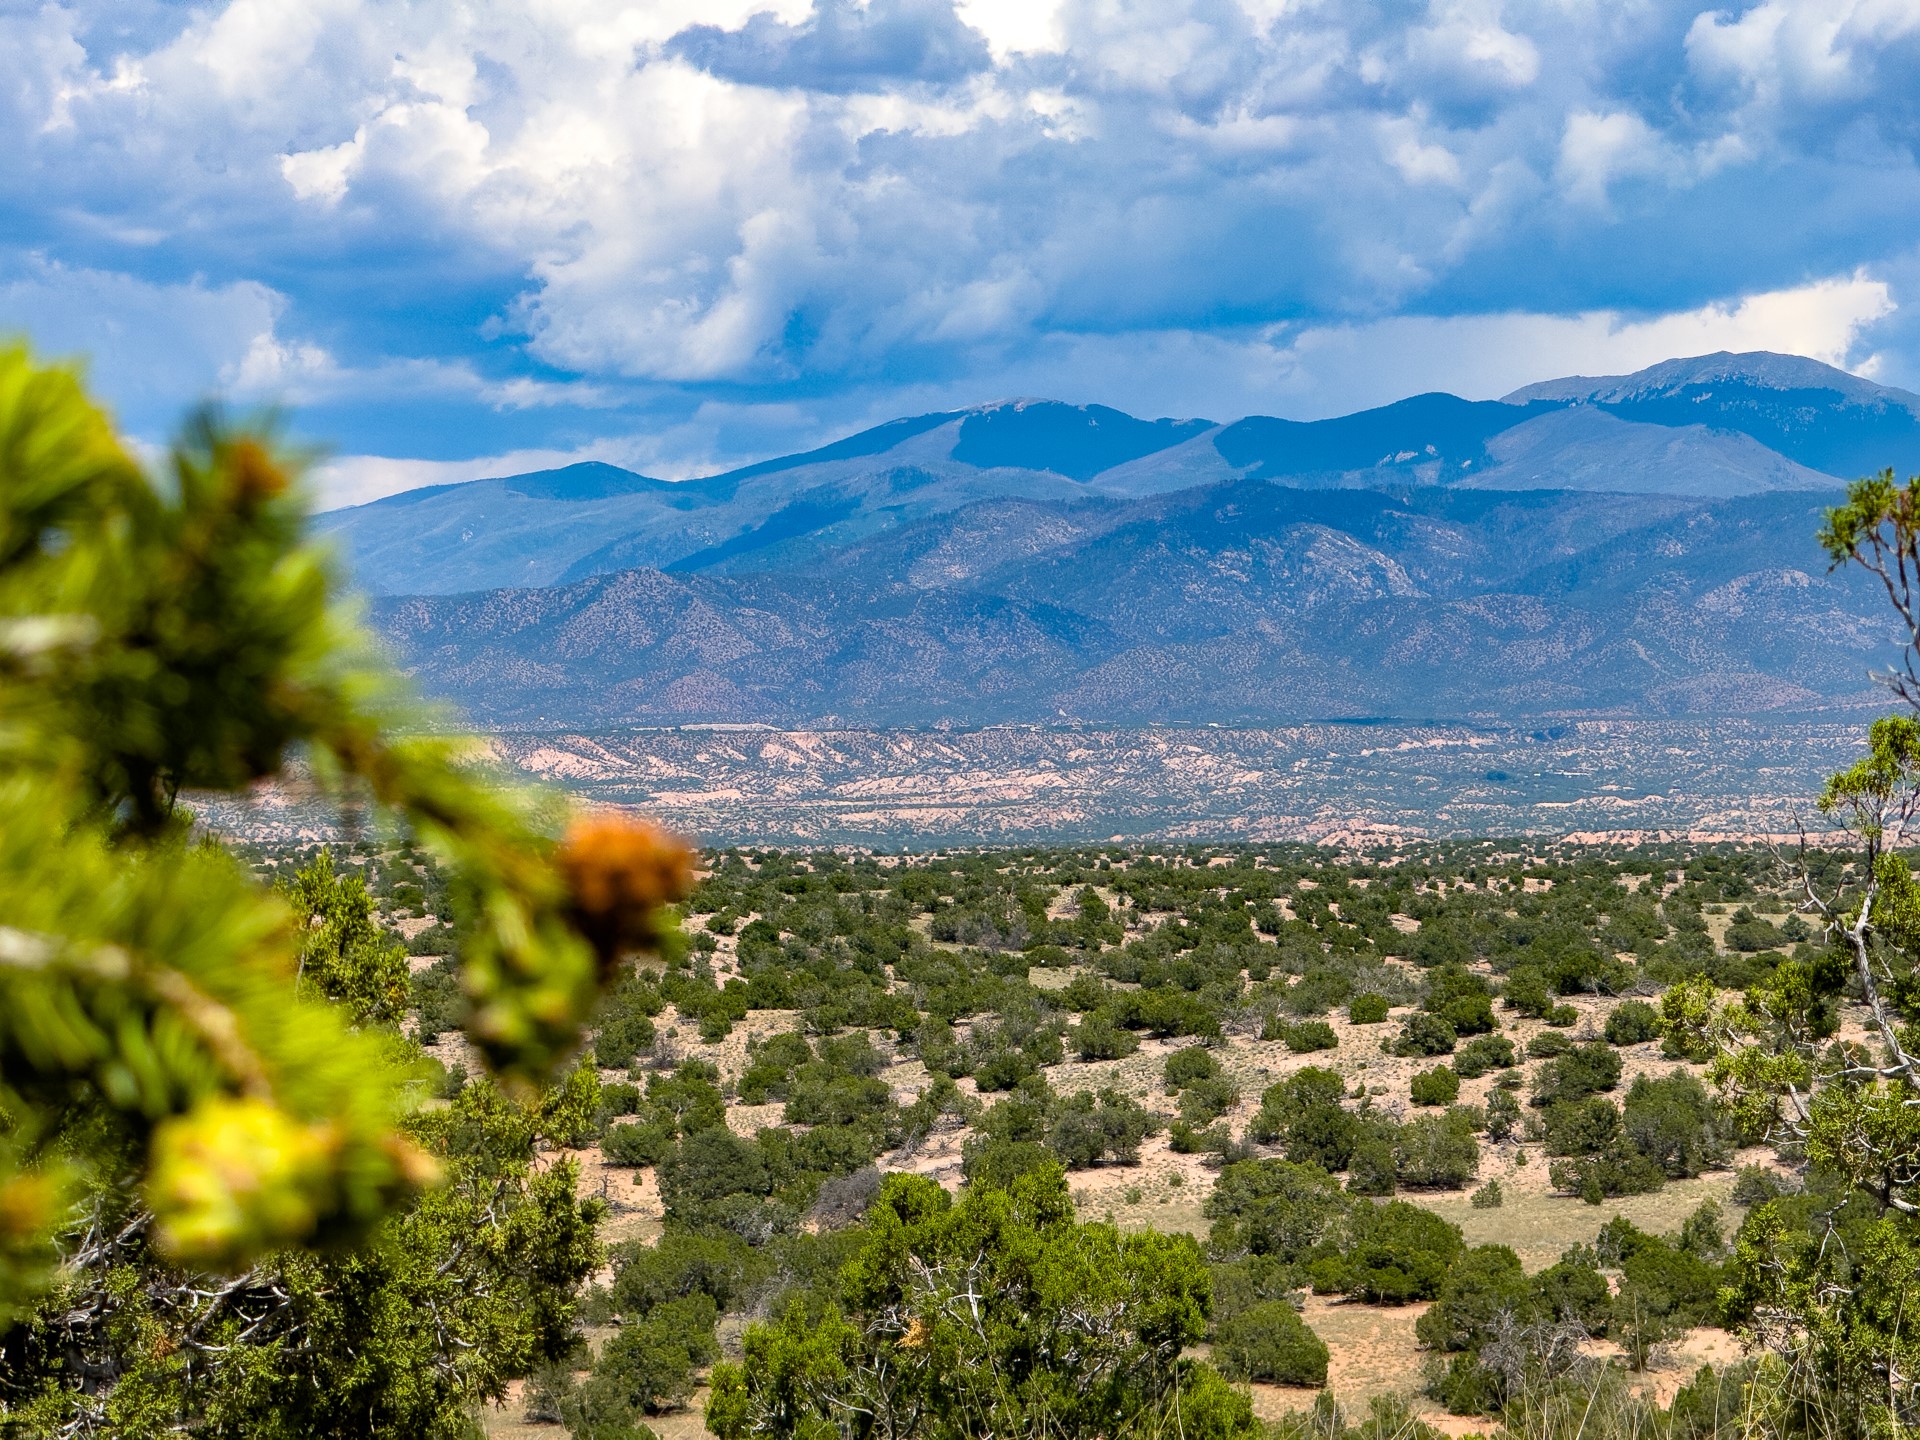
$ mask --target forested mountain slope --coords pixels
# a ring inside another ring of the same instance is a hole
[[[1090,507],[992,501],[843,550],[808,573],[686,575],[639,569],[551,588],[379,601],[375,617],[407,668],[486,725],[736,722],[878,724],[1073,719],[1120,723],[1591,713],[1687,714],[1800,710],[1859,696],[1884,642],[1868,588],[1854,575],[1828,576],[1813,540],[1823,496],[1788,492],[1723,502],[1565,493],[1305,491],[1248,480],[1199,492]]]

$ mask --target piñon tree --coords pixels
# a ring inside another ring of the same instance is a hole
[[[327,552],[310,541],[297,464],[266,429],[200,414],[156,474],[134,457],[71,370],[38,365],[17,349],[0,352],[0,1342],[0,1372],[60,1346],[47,1294],[112,1295],[165,1267],[206,1305],[187,1328],[123,1303],[112,1318],[156,1357],[190,1352],[120,1396],[125,1414],[87,1422],[130,1434],[144,1393],[163,1417],[183,1376],[263,1318],[260,1283],[284,1300],[305,1285],[337,1306],[356,1294],[383,1307],[435,1303],[425,1276],[416,1294],[366,1277],[406,1247],[352,1251],[382,1231],[439,1227],[446,1270],[521,1313],[543,1293],[526,1267],[571,1289],[592,1249],[592,1211],[574,1201],[570,1172],[533,1173],[539,1113],[528,1101],[577,1045],[582,1023],[624,956],[657,940],[664,907],[690,883],[690,853],[651,826],[607,818],[578,822],[561,837],[551,808],[488,777],[389,673],[355,620]],[[418,1067],[394,1028],[405,967],[337,877],[309,871],[287,896],[268,889],[194,829],[184,798],[285,778],[295,766],[320,795],[380,815],[435,855],[470,899],[458,948],[468,1036],[495,1074],[449,1115],[421,1114]],[[317,1345],[326,1307],[315,1301],[289,1345]],[[270,1433],[256,1424],[200,1413],[211,1433]],[[504,1241],[508,1214],[520,1216],[517,1255],[476,1253]],[[332,1319],[350,1337],[378,1320],[349,1308]],[[521,1350],[554,1349],[537,1333]],[[508,1345],[499,1363],[528,1363]]]
[[[1824,927],[1815,945],[1803,947],[1731,1003],[1721,1004],[1705,979],[1673,987],[1662,1016],[1670,1054],[1711,1061],[1710,1073],[1748,1136],[1767,1135],[1808,1169],[1805,1190],[1756,1205],[1736,1237],[1736,1283],[1723,1298],[1728,1313],[1784,1365],[1804,1404],[1823,1398],[1821,1413],[1843,1416],[1862,1433],[1897,1433],[1920,1422],[1920,1330],[1907,1306],[1920,1289],[1920,952],[1920,891],[1910,866],[1920,799],[1920,478],[1898,485],[1890,471],[1852,485],[1846,504],[1830,511],[1820,539],[1834,566],[1859,566],[1882,582],[1904,629],[1902,663],[1886,679],[1905,709],[1873,723],[1863,758],[1830,779],[1818,802],[1851,843],[1836,860],[1805,849],[1789,868],[1797,875],[1800,909]],[[1841,1003],[1863,1005],[1869,1026],[1866,1043],[1842,1043]]]

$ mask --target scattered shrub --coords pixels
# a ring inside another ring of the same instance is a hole
[[[1212,1353],[1222,1372],[1232,1379],[1314,1388],[1325,1385],[1330,1357],[1328,1347],[1284,1300],[1264,1301],[1218,1324]]]
[[[1534,1308],[1532,1287],[1516,1252],[1504,1245],[1484,1245],[1463,1251],[1451,1264],[1435,1302],[1415,1325],[1416,1338],[1435,1351],[1460,1352],[1477,1345],[1489,1333],[1502,1313],[1526,1320]]]
[[[1259,1110],[1248,1125],[1248,1135],[1257,1142],[1284,1146],[1288,1160],[1298,1164],[1314,1164],[1334,1173],[1346,1168],[1360,1133],[1360,1120],[1342,1106],[1346,1083],[1336,1071],[1309,1066],[1264,1091]]]
[[[1510,1090],[1496,1089],[1489,1095],[1485,1110],[1485,1132],[1490,1140],[1501,1141],[1513,1135],[1520,1127],[1522,1111],[1518,1101]]]
[[[1116,1027],[1104,1014],[1087,1015],[1071,1033],[1071,1039],[1076,1053],[1081,1060],[1090,1062],[1123,1058],[1138,1052],[1141,1040],[1132,1031]]]
[[[1351,1152],[1347,1169],[1346,1189],[1354,1195],[1378,1197],[1393,1196],[1397,1187],[1395,1148],[1391,1136],[1375,1132],[1365,1134],[1357,1140]]]
[[[1390,1004],[1384,996],[1372,992],[1355,995],[1349,1004],[1348,1013],[1350,1022],[1357,1025],[1382,1023],[1387,1019],[1390,1011]]]
[[[1613,1090],[1618,1085],[1622,1072],[1622,1062],[1618,1054],[1603,1042],[1596,1041],[1571,1048],[1544,1064],[1535,1077],[1533,1104],[1541,1108],[1560,1101],[1582,1100],[1592,1095]]]
[[[1202,1212],[1213,1222],[1209,1239],[1217,1254],[1267,1256],[1287,1264],[1298,1263],[1323,1242],[1352,1206],[1331,1175],[1318,1167],[1277,1160],[1246,1160],[1224,1166]]]
[[[1108,1161],[1125,1164],[1136,1163],[1140,1142],[1158,1128],[1150,1115],[1133,1099],[1108,1088],[1096,1094],[1083,1091],[1065,1098],[1055,1107],[1045,1143],[1067,1169],[1082,1169]]]
[[[1396,1055],[1418,1057],[1449,1055],[1454,1051],[1458,1037],[1454,1027],[1444,1018],[1425,1012],[1417,1012],[1404,1019],[1400,1033],[1387,1048]]]
[[[1510,1068],[1518,1062],[1513,1042],[1505,1036],[1487,1034],[1474,1037],[1455,1053],[1452,1064],[1457,1074],[1466,1079],[1478,1078],[1492,1070]]]
[[[1380,1205],[1357,1206],[1352,1219],[1354,1241],[1346,1256],[1346,1287],[1349,1292],[1370,1303],[1401,1304],[1437,1297],[1464,1248],[1459,1229],[1429,1210],[1395,1199]]]
[[[1484,1209],[1499,1208],[1503,1205],[1504,1195],[1500,1182],[1496,1179],[1492,1179],[1471,1194],[1469,1204],[1476,1209]]]
[[[1287,1027],[1284,1039],[1289,1049],[1295,1053],[1307,1053],[1335,1049],[1338,1043],[1335,1032],[1327,1022],[1316,1020],[1299,1022]]]
[[[1474,1135],[1474,1123],[1471,1113],[1455,1107],[1444,1114],[1418,1116],[1398,1128],[1393,1137],[1394,1174],[1399,1185],[1417,1189],[1459,1189],[1472,1180],[1478,1169],[1479,1147]]]
[[[1638,999],[1629,999],[1616,1006],[1608,1016],[1604,1029],[1605,1037],[1610,1044],[1624,1047],[1643,1043],[1658,1038],[1660,1032],[1659,1014],[1652,1005]]]
[[[1502,1001],[1519,1014],[1532,1018],[1543,1018],[1554,1005],[1552,992],[1542,971],[1534,966],[1516,967],[1508,976],[1502,988]]]
[[[1443,1107],[1453,1104],[1460,1092],[1460,1075],[1450,1067],[1444,1065],[1414,1074],[1410,1083],[1410,1097],[1415,1106]]]
[[[1240,1098],[1239,1087],[1222,1075],[1191,1082],[1181,1094],[1179,1104],[1180,1118],[1190,1126],[1205,1127],[1236,1106]]]
[[[1744,1166],[1738,1171],[1731,1195],[1733,1203],[1744,1206],[1757,1205],[1789,1193],[1787,1187],[1775,1173],[1758,1164]]]
[[[1623,1125],[1626,1141],[1670,1178],[1691,1177],[1725,1164],[1730,1152],[1727,1132],[1715,1103],[1699,1080],[1681,1070],[1662,1080],[1641,1074],[1629,1088],[1623,1107]]]
[[[1603,1096],[1595,1096],[1580,1100],[1560,1100],[1547,1107],[1544,1116],[1544,1137],[1547,1154],[1554,1156],[1573,1156],[1597,1154],[1612,1146],[1621,1134],[1620,1111],[1613,1101]]]
[[[1169,1093],[1176,1093],[1195,1080],[1215,1078],[1220,1074],[1220,1066],[1216,1057],[1203,1046],[1190,1046],[1170,1053],[1164,1063],[1164,1075],[1166,1088]]]

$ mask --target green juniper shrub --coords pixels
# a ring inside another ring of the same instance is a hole
[[[1131,1031],[1116,1026],[1108,1015],[1100,1012],[1087,1015],[1070,1033],[1070,1041],[1079,1059],[1089,1062],[1119,1059],[1136,1053],[1140,1047],[1139,1037]]]
[[[813,1061],[814,1053],[806,1038],[794,1031],[772,1036],[749,1049],[749,1062],[739,1081],[738,1091],[740,1102],[750,1105],[765,1104],[775,1100],[787,1100],[794,1070]]]
[[[606,1119],[597,1070],[585,1063],[579,1063],[540,1097],[538,1115],[539,1132],[555,1145],[564,1148],[579,1148],[597,1139]]]
[[[1409,958],[1417,965],[1428,968],[1450,965],[1463,967],[1473,958],[1473,950],[1470,942],[1457,925],[1442,919],[1436,919],[1423,922],[1409,950]]]
[[[1269,1257],[1286,1266],[1303,1262],[1333,1234],[1354,1203],[1341,1193],[1337,1180],[1320,1167],[1264,1158],[1226,1164],[1201,1211],[1212,1223],[1208,1242],[1216,1255]]]
[[[1599,1204],[1605,1197],[1649,1193],[1660,1189],[1666,1179],[1657,1165],[1624,1141],[1624,1136],[1617,1132],[1601,1147],[1554,1161],[1548,1175],[1556,1189],[1579,1196],[1590,1204]],[[1575,1110],[1607,1102],[1590,1100],[1585,1102],[1562,1102]],[[1555,1141],[1549,1112],[1549,1146]],[[1588,1113],[1597,1118],[1597,1110]]]
[[[636,1413],[658,1414],[683,1402],[694,1390],[694,1371],[718,1358],[720,1352],[715,1336],[716,1308],[710,1296],[698,1294],[652,1307],[641,1320],[623,1326],[605,1346],[586,1381],[563,1404],[562,1415],[572,1429],[574,1415],[593,1415],[598,1427],[603,1427],[624,1409],[628,1417]],[[598,1434],[618,1433],[599,1428]]]
[[[833,1292],[812,1303],[798,1295],[742,1336],[743,1362],[716,1366],[705,1420],[718,1437],[830,1435],[849,1411],[865,1417],[878,1434],[920,1434],[930,1418],[980,1417],[980,1429],[1063,1437],[1184,1433],[1191,1440],[1226,1440],[1258,1433],[1249,1404],[1207,1364],[1182,1357],[1206,1332],[1210,1275],[1191,1237],[1119,1233],[1110,1225],[1076,1224],[1064,1176],[1056,1166],[1019,1176],[1006,1189],[974,1183],[955,1200],[925,1177],[890,1175]],[[948,1303],[962,1288],[977,1298],[971,1310]],[[1091,1313],[1106,1322],[1091,1332],[1083,1321]]]
[[[1551,1059],[1536,1072],[1532,1104],[1543,1109],[1559,1101],[1575,1101],[1616,1089],[1622,1074],[1622,1061],[1617,1052],[1603,1042],[1596,1041],[1575,1046]]]
[[[1114,1023],[1124,1028],[1144,1030],[1158,1038],[1185,1036],[1216,1040],[1222,1035],[1221,1014],[1199,996],[1168,989],[1119,991],[1109,1003]]]
[[[726,1102],[718,1086],[719,1070],[709,1062],[687,1059],[672,1074],[656,1073],[649,1077],[646,1087],[646,1105],[649,1111],[671,1117],[678,1133],[684,1135],[700,1130],[724,1127]]]
[[[1179,1117],[1191,1127],[1202,1127],[1209,1125],[1235,1107],[1240,1099],[1239,1087],[1223,1075],[1192,1081],[1181,1093],[1179,1103]]]
[[[1345,1254],[1347,1291],[1370,1304],[1403,1304],[1437,1297],[1465,1247],[1458,1228],[1427,1209],[1392,1199],[1382,1204],[1355,1205],[1350,1218],[1352,1240]]]
[[[1472,1348],[1485,1338],[1503,1312],[1523,1321],[1531,1316],[1536,1300],[1532,1285],[1516,1253],[1508,1246],[1493,1244],[1470,1248],[1453,1260],[1433,1305],[1415,1323],[1416,1338],[1432,1350],[1458,1352]]]
[[[671,1222],[696,1228],[722,1228],[751,1237],[779,1230],[793,1218],[786,1208],[770,1200],[782,1180],[777,1165],[768,1163],[781,1157],[763,1145],[733,1135],[723,1126],[699,1130],[680,1139],[659,1160],[656,1167],[666,1218]]]
[[[1619,1003],[1608,1015],[1604,1028],[1605,1039],[1612,1045],[1624,1047],[1643,1043],[1659,1038],[1659,1011],[1643,1000],[1630,999]]]
[[[1465,1079],[1478,1078],[1493,1070],[1511,1068],[1518,1062],[1513,1042],[1505,1036],[1484,1034],[1476,1036],[1458,1049],[1453,1057],[1452,1066],[1458,1075]]]
[[[1460,1075],[1446,1064],[1415,1073],[1410,1082],[1410,1097],[1414,1105],[1426,1107],[1443,1107],[1453,1104],[1460,1092]]]
[[[1599,1267],[1600,1260],[1593,1246],[1577,1246],[1563,1254],[1561,1260],[1532,1277],[1539,1314],[1549,1319],[1579,1323],[1589,1334],[1599,1337],[1606,1336],[1611,1313],[1612,1289]]]
[[[1246,1253],[1230,1260],[1215,1260],[1210,1267],[1212,1283],[1213,1317],[1216,1324],[1229,1320],[1262,1303],[1273,1301],[1290,1302],[1303,1286],[1299,1266],[1275,1255]]]
[[[1331,1025],[1321,1020],[1306,1020],[1288,1026],[1283,1038],[1290,1051],[1297,1053],[1308,1053],[1335,1049],[1339,1041]]]
[[[1253,1306],[1217,1325],[1212,1353],[1223,1374],[1232,1379],[1318,1389],[1326,1384],[1330,1354],[1327,1345],[1313,1332],[1286,1300],[1268,1300]]]
[[[1536,1059],[1545,1058],[1549,1059],[1566,1054],[1572,1047],[1573,1042],[1563,1034],[1549,1030],[1537,1034],[1527,1043],[1527,1057]]]
[[[1548,1025],[1561,1028],[1569,1028],[1579,1023],[1580,1013],[1576,1007],[1566,1004],[1558,1004],[1549,1009],[1543,1018]]]
[[[464,1063],[456,1060],[451,1066],[446,1067],[436,1092],[438,1098],[449,1100],[456,1099],[469,1081],[470,1076]]]
[[[1724,1212],[1716,1200],[1708,1198],[1685,1219],[1676,1237],[1676,1242],[1680,1249],[1707,1262],[1713,1262],[1724,1257],[1727,1247],[1724,1229]]]
[[[1746,953],[1766,951],[1788,943],[1788,937],[1770,923],[1760,918],[1747,906],[1741,906],[1732,916],[1726,933],[1725,942],[1729,949]]]
[[[562,1363],[548,1363],[537,1368],[528,1377],[524,1392],[522,1418],[528,1425],[560,1425],[564,1421],[563,1402],[577,1388],[572,1366]]]
[[[1295,1016],[1310,1017],[1323,1016],[1337,1006],[1349,1002],[1354,989],[1351,979],[1340,972],[1317,966],[1309,969],[1281,994],[1281,1002]]]
[[[1345,1170],[1361,1131],[1360,1119],[1344,1108],[1345,1080],[1334,1070],[1318,1067],[1306,1067],[1263,1091],[1260,1108],[1248,1125],[1248,1137],[1260,1143],[1282,1145],[1290,1162],[1317,1165],[1330,1172]]]
[[[1381,1197],[1394,1195],[1397,1187],[1397,1174],[1394,1132],[1397,1127],[1376,1125],[1363,1132],[1352,1147],[1347,1167],[1346,1189],[1355,1196]]]
[[[1479,1168],[1479,1147],[1475,1135],[1475,1115],[1463,1107],[1455,1107],[1444,1113],[1417,1116],[1397,1128],[1392,1140],[1396,1182],[1402,1187],[1417,1189],[1459,1189],[1471,1181]]]
[[[609,1295],[614,1312],[630,1318],[646,1316],[657,1307],[695,1295],[706,1295],[722,1313],[742,1308],[754,1288],[773,1274],[776,1262],[768,1252],[733,1234],[669,1229],[655,1245],[627,1244],[614,1248],[615,1274]]]
[[[1109,1088],[1096,1093],[1081,1091],[1060,1100],[1052,1107],[1045,1144],[1068,1170],[1083,1169],[1105,1162],[1137,1164],[1140,1143],[1159,1128],[1152,1116],[1132,1098]]]
[[[1641,1074],[1629,1088],[1623,1107],[1623,1125],[1626,1141],[1670,1178],[1688,1178],[1726,1164],[1731,1152],[1726,1127],[1713,1100],[1699,1080],[1682,1070],[1662,1079]]]
[[[1352,1288],[1352,1271],[1346,1256],[1341,1253],[1333,1252],[1316,1255],[1305,1267],[1309,1288],[1312,1294],[1319,1296],[1344,1294]]]
[[[1545,1108],[1543,1117],[1545,1149],[1549,1156],[1574,1156],[1598,1154],[1615,1144],[1621,1134],[1621,1118],[1618,1106],[1606,1096],[1593,1096],[1580,1100],[1559,1100]]]
[[[408,955],[416,957],[445,957],[455,952],[459,934],[454,926],[443,920],[416,932],[406,940],[405,947]]]
[[[433,1045],[444,1033],[459,1028],[465,1013],[466,1000],[460,984],[458,965],[454,957],[448,954],[411,977],[411,1002],[416,1011],[415,1038],[423,1045]]]
[[[1492,987],[1460,963],[1447,963],[1429,972],[1423,987],[1422,1007],[1426,1012],[1442,1018],[1461,1036],[1487,1033],[1499,1028],[1492,1007]]]
[[[656,1165],[674,1146],[677,1131],[670,1121],[655,1119],[645,1123],[614,1123],[606,1129],[602,1142],[604,1159],[610,1165],[640,1167]]]
[[[1504,1202],[1504,1192],[1498,1179],[1491,1179],[1470,1195],[1469,1202],[1472,1208],[1479,1209],[1501,1208]]]
[[[1206,1128],[1198,1128],[1184,1119],[1174,1119],[1169,1126],[1169,1149],[1176,1154],[1224,1155],[1233,1145],[1231,1133],[1225,1123]]]
[[[1735,1204],[1745,1206],[1756,1206],[1781,1197],[1789,1192],[1787,1186],[1778,1175],[1759,1164],[1751,1164],[1740,1167],[1730,1196]]]
[[[878,1077],[860,1075],[821,1059],[799,1066],[793,1073],[782,1118],[787,1125],[850,1125],[882,1114],[892,1107],[891,1089]]]
[[[1118,991],[1096,976],[1084,973],[1074,977],[1067,986],[1055,993],[1060,1003],[1073,1012],[1084,1014],[1101,1010]]]
[[[1024,1176],[1059,1166],[1059,1161],[1053,1151],[1037,1141],[974,1136],[969,1138],[963,1148],[962,1175],[967,1185],[991,1189],[1005,1189]]]
[[[1348,1006],[1348,1015],[1350,1022],[1357,1025],[1382,1023],[1387,1019],[1390,1011],[1390,1003],[1385,997],[1376,993],[1366,992],[1354,996]]]
[[[1521,1124],[1522,1110],[1517,1098],[1510,1090],[1496,1088],[1489,1094],[1485,1110],[1485,1132],[1490,1140],[1498,1142],[1508,1139],[1516,1133]]]
[[[1501,996],[1503,1003],[1520,1015],[1532,1018],[1544,1018],[1554,1004],[1553,994],[1543,971],[1535,965],[1516,966],[1507,976],[1502,987]]]
[[[1428,1364],[1428,1390],[1454,1414],[1498,1413],[1506,1407],[1517,1379],[1506,1356],[1498,1366],[1482,1363],[1482,1349],[1500,1332],[1531,1325],[1541,1314],[1540,1300],[1510,1248],[1492,1244],[1468,1251],[1451,1271],[1438,1299],[1417,1322],[1416,1335],[1436,1357]],[[1538,1375],[1543,1363],[1538,1354],[1526,1357],[1527,1379]]]
[[[601,1108],[607,1116],[626,1116],[635,1114],[639,1108],[642,1094],[637,1086],[624,1081],[603,1083],[600,1089]]]
[[[1424,1012],[1416,1012],[1403,1020],[1401,1031],[1386,1048],[1395,1055],[1417,1057],[1450,1055],[1456,1047],[1458,1036],[1453,1026],[1444,1018]]]
[[[1177,1093],[1195,1080],[1216,1078],[1222,1072],[1219,1062],[1212,1052],[1203,1046],[1195,1045],[1176,1050],[1167,1056],[1163,1069],[1167,1093]]]
[[[1684,1330],[1714,1318],[1721,1276],[1717,1267],[1679,1245],[1637,1230],[1621,1216],[1604,1227],[1597,1247],[1603,1256],[1615,1258],[1622,1276],[1610,1308],[1609,1334],[1623,1346],[1631,1369],[1644,1369],[1655,1346]]]

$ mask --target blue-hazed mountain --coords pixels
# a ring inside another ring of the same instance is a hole
[[[1354,716],[1485,718],[1546,715],[1783,713],[1861,704],[1868,667],[1891,658],[1882,600],[1849,571],[1829,576],[1814,540],[1825,495],[1783,492],[1725,500],[1553,491],[1309,489],[1249,479],[1143,499],[990,500],[875,535],[802,572],[674,574],[640,568],[547,588],[381,600],[374,615],[406,669],[487,726],[538,727],[731,722],[881,726],[943,722],[1276,722]]]
[[[1494,402],[1431,393],[1333,420],[1143,420],[1103,407],[1019,400],[893,421],[827,446],[699,480],[668,483],[599,464],[409,492],[321,518],[343,545],[359,582],[373,594],[446,594],[511,586],[546,586],[634,568],[713,575],[812,569],[850,545],[991,500],[1016,500],[1045,505],[1134,500],[1253,478],[1297,488],[1564,490],[1725,498],[1784,490],[1818,490],[1882,465],[1920,469],[1920,398],[1796,357],[1756,353],[1673,361],[1627,377],[1549,381]]]
[[[1920,399],[1809,362],[1764,354],[1677,361],[1631,377],[1555,381],[1491,403],[1434,394],[1330,421],[1143,421],[1106,409],[1030,401],[900,420],[817,450],[701,480],[672,484],[597,465],[417,492],[329,517],[377,600],[373,615],[406,669],[485,725],[530,728],[745,721],[778,724],[1285,722],[1359,716],[1495,720],[1537,716],[1787,714],[1873,704],[1867,671],[1893,657],[1883,598],[1851,571],[1829,572],[1814,536],[1846,473],[1920,466]]]
[[[1920,466],[1920,396],[1874,383],[1803,357],[1766,353],[1720,354],[1668,361],[1628,376],[1567,378],[1526,387],[1505,398],[1510,404],[1572,403],[1592,405],[1621,420],[1664,426],[1701,426],[1742,434],[1810,469],[1850,478],[1892,465],[1906,473]]]

